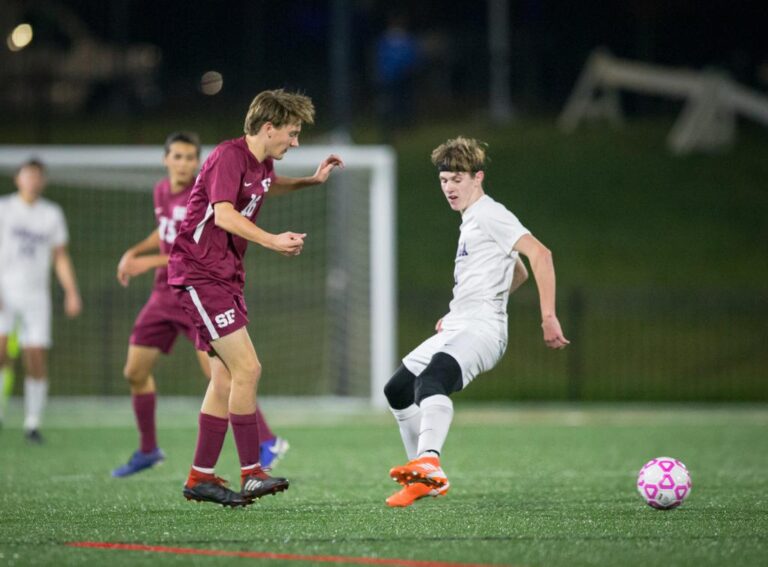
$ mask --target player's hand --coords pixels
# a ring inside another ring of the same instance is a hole
[[[438,334],[439,333],[442,331],[442,318],[441,318],[436,322],[435,326],[435,330]]]
[[[340,157],[334,154],[331,154],[319,165],[313,177],[317,184],[324,183],[328,178],[333,169],[337,167],[343,170],[344,166],[344,162]]]
[[[75,293],[69,293],[65,295],[64,307],[65,313],[69,318],[75,318],[81,313],[82,309],[82,302],[79,294]]]
[[[276,251],[286,256],[295,256],[300,254],[303,248],[306,233],[301,233],[285,232],[274,236],[272,243],[271,248]]]
[[[131,277],[137,276],[142,274],[155,266],[147,257],[137,256],[132,254],[126,253],[121,259],[118,265],[117,278],[121,285],[127,287]]]
[[[555,349],[562,349],[570,343],[564,336],[559,322],[556,316],[551,316],[544,319],[542,324],[544,343],[550,348]]]
[[[126,252],[121,258],[118,264],[116,277],[119,283],[124,287],[128,287],[131,276],[129,269],[129,265],[134,258],[133,254]]]

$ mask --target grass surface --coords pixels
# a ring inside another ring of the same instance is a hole
[[[18,429],[19,405],[11,407],[10,421],[0,433],[0,478],[6,488],[0,494],[0,563],[10,565],[300,565],[305,563],[238,558],[189,556],[130,551],[74,549],[64,544],[75,541],[117,542],[206,549],[504,564],[521,566],[598,565],[762,565],[768,553],[768,442],[765,436],[768,414],[766,406],[675,407],[625,406],[471,406],[458,401],[453,430],[445,447],[443,463],[453,486],[447,497],[418,502],[410,509],[388,509],[382,501],[395,487],[387,477],[389,467],[404,460],[397,430],[387,414],[323,408],[322,403],[264,403],[277,431],[291,441],[291,450],[277,470],[293,481],[289,492],[265,499],[242,511],[185,502],[180,491],[194,446],[195,405],[160,399],[160,441],[169,458],[164,466],[125,480],[110,479],[109,470],[125,460],[137,442],[127,399],[96,404],[56,400],[49,411],[46,446],[26,446]],[[693,494],[680,509],[663,513],[645,506],[634,489],[635,473],[649,458],[664,454],[684,460],[693,475]],[[230,434],[216,473],[235,480],[237,466]]]

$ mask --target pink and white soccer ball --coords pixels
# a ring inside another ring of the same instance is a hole
[[[685,465],[679,460],[669,457],[657,457],[646,463],[639,472],[637,482],[637,489],[647,504],[658,509],[670,509],[679,506],[690,494],[692,485],[690,475]]]

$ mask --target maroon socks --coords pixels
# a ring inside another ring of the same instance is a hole
[[[152,393],[132,395],[132,402],[140,437],[140,451],[144,453],[149,453],[157,449],[156,425],[155,421],[156,407],[156,393]]]
[[[241,467],[250,467],[258,463],[260,458],[259,433],[259,412],[254,412],[256,413],[243,415],[230,413],[229,417],[232,427]]]
[[[276,437],[269,427],[260,408],[261,407],[257,407],[256,414],[258,420],[259,438],[259,443],[263,443],[266,441],[272,440]]]
[[[199,418],[199,429],[196,449],[194,457],[193,466],[200,471],[212,473],[221,452],[225,438],[228,426],[228,419],[216,417],[204,413],[200,413]]]

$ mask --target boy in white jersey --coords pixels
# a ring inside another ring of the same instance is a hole
[[[18,337],[22,350],[26,375],[24,388],[25,406],[24,430],[27,440],[38,443],[42,441],[39,429],[48,391],[47,352],[51,345],[51,303],[49,279],[52,263],[58,280],[64,291],[64,310],[68,317],[75,317],[80,313],[82,305],[72,264],[67,248],[68,234],[65,218],[59,206],[41,196],[46,183],[45,169],[41,161],[31,160],[20,167],[14,179],[18,192],[0,198],[0,368],[6,365],[8,334],[18,325]]]
[[[564,336],[555,312],[555,275],[551,252],[528,231],[513,214],[483,191],[486,144],[473,139],[459,137],[443,143],[432,152],[432,162],[438,168],[441,187],[450,207],[463,214],[454,272],[455,282],[449,313],[436,323],[436,333],[407,355],[383,390],[398,424],[409,462],[405,465],[392,468],[389,475],[404,487],[388,498],[386,504],[395,507],[408,506],[422,497],[445,495],[450,485],[440,463],[440,454],[453,417],[453,405],[449,395],[464,388],[479,374],[492,369],[501,358],[507,346],[507,296],[528,277],[518,254],[524,254],[529,260],[539,291],[544,343],[550,348],[561,349],[570,343]]]

